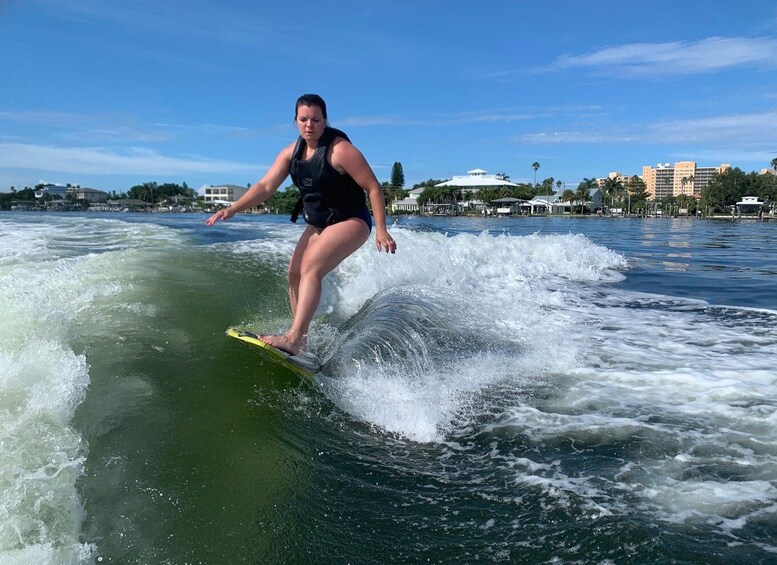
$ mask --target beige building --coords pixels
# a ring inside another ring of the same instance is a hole
[[[72,188],[67,191],[74,199],[87,201],[97,203],[103,203],[107,201],[109,195],[104,191],[91,188]]]
[[[650,166],[643,166],[643,179],[652,200],[672,196],[686,195],[699,197],[702,189],[708,185],[716,173],[722,173],[731,168],[729,164],[722,164],[717,167],[697,167],[695,162],[687,161],[676,162],[673,166],[668,163],[659,164],[654,168]]]
[[[695,192],[694,187],[695,183],[696,163],[688,161],[675,162],[672,191],[672,196],[687,195],[692,196]]]
[[[603,188],[605,183],[609,179],[615,179],[621,182],[624,187],[627,186],[628,181],[631,177],[615,170],[614,172],[610,172],[606,178],[597,178],[596,181],[599,188]]]

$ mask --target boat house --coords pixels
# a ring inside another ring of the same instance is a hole
[[[754,196],[744,196],[741,201],[737,202],[735,206],[736,211],[741,215],[755,215],[762,211],[764,206],[764,202],[758,200],[758,197]]]

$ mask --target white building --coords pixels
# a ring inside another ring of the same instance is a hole
[[[741,214],[746,214],[750,213],[753,214],[763,210],[764,202],[758,200],[758,197],[754,196],[744,196],[741,201],[737,202],[735,205],[737,211]]]
[[[242,197],[248,190],[248,188],[236,185],[226,184],[225,185],[211,186],[205,185],[202,189],[205,203],[231,203],[236,201]]]
[[[468,171],[466,175],[453,176],[452,179],[434,186],[452,186],[459,187],[463,190],[472,192],[484,187],[503,186],[508,186],[515,187],[517,185],[506,180],[503,175],[490,175],[487,171],[478,168]]]
[[[589,199],[583,203],[578,200],[571,202],[560,201],[561,194],[556,194],[547,196],[541,195],[533,197],[528,203],[530,209],[529,214],[543,213],[547,213],[549,208],[551,214],[559,214],[570,213],[582,205],[590,212],[603,209],[603,194],[601,188],[596,188],[589,191]]]
[[[69,187],[61,185],[51,184],[46,184],[39,189],[34,191],[34,195],[36,199],[41,199],[48,195],[56,199],[64,199],[69,189]]]
[[[427,188],[425,187],[419,187],[421,188],[416,188],[409,191],[409,195],[402,200],[393,202],[390,208],[392,214],[399,212],[410,213],[418,213],[419,209],[418,198],[422,192]]]

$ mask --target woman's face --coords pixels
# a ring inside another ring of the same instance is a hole
[[[296,122],[300,136],[307,141],[316,141],[320,138],[324,131],[326,124],[321,108],[317,106],[312,106],[300,105],[297,109],[297,113]]]

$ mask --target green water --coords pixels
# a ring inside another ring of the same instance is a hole
[[[661,272],[652,263],[632,277],[649,281],[639,290],[617,273],[621,259],[586,238],[563,234],[511,238],[466,232],[447,237],[434,230],[393,230],[405,254],[390,258],[362,249],[327,282],[323,310],[313,326],[312,346],[324,363],[321,375],[305,380],[268,363],[259,353],[223,334],[233,324],[276,332],[289,322],[284,268],[297,233],[284,223],[250,219],[214,232],[180,219],[185,228],[151,225],[144,219],[106,226],[130,242],[118,249],[88,244],[89,255],[34,264],[51,285],[19,310],[34,312],[48,292],[52,325],[65,315],[58,331],[43,329],[86,358],[90,386],[70,425],[81,438],[82,468],[76,484],[82,519],[77,539],[93,548],[94,563],[243,563],[691,563],[768,562],[776,545],[774,520],[777,496],[772,361],[777,348],[777,320],[771,312],[721,308],[654,293]],[[31,502],[28,512],[45,526],[19,543],[44,543],[58,520]],[[63,223],[53,247],[71,250],[80,223]],[[92,290],[94,295],[81,305],[77,295]]]

